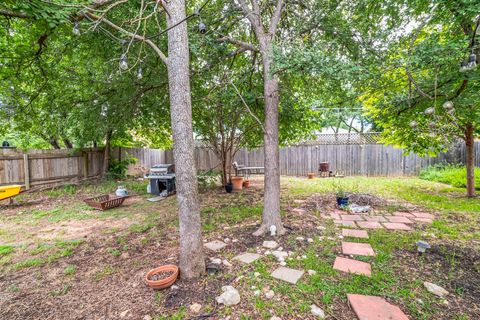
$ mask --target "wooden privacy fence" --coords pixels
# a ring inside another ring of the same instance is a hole
[[[318,171],[319,162],[329,162],[330,170],[342,173],[346,175],[385,176],[417,175],[421,168],[438,163],[465,163],[465,148],[463,144],[454,144],[447,153],[440,154],[436,157],[421,157],[415,154],[404,156],[404,150],[379,144],[338,144],[332,145],[308,143],[287,147],[280,149],[280,171],[282,175],[296,176]],[[139,169],[147,170],[151,166],[158,163],[173,163],[173,156],[171,150],[147,149],[130,149],[122,148],[112,153],[117,157],[124,157],[128,154],[138,159],[137,164],[131,166],[131,173],[139,173]],[[212,150],[206,147],[197,147],[195,151],[196,166],[198,170],[220,169],[220,164],[218,158]],[[237,152],[235,159],[238,163],[250,166],[263,166],[264,157],[262,148],[253,150],[242,149]],[[480,142],[476,141],[477,157],[477,167],[480,159]]]
[[[4,185],[19,184],[28,189],[33,186],[46,185],[53,185],[65,182],[86,179],[99,176],[103,167],[103,150],[99,149],[87,149],[72,153],[72,150],[30,150],[26,152],[15,149],[0,149],[0,185]]]

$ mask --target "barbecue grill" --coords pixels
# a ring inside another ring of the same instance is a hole
[[[176,191],[175,179],[174,166],[173,164],[158,164],[151,167],[149,173],[144,176],[144,178],[149,180],[149,184],[147,187],[147,192],[159,196],[166,196],[174,194]]]

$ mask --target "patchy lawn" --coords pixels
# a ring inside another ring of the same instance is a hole
[[[207,258],[221,258],[230,262],[232,267],[224,266],[218,275],[204,277],[196,281],[177,281],[178,289],[152,291],[144,284],[143,277],[148,270],[161,264],[177,262],[178,226],[174,196],[157,203],[146,202],[145,182],[137,181],[122,182],[134,194],[122,207],[102,212],[92,210],[81,201],[87,197],[115,190],[116,182],[105,182],[97,186],[67,187],[19,197],[19,205],[0,208],[0,319],[177,319],[196,318],[189,308],[194,302],[202,305],[201,314],[209,314],[211,319],[268,319],[274,315],[286,319],[313,319],[309,306],[314,303],[325,311],[329,319],[356,319],[346,300],[346,293],[378,295],[397,305],[413,319],[480,319],[480,200],[463,198],[464,189],[413,178],[381,178],[308,179],[283,177],[282,182],[282,210],[289,233],[277,240],[285,251],[293,252],[286,261],[288,267],[317,271],[311,275],[305,274],[295,286],[272,279],[269,273],[279,265],[274,257],[267,255],[247,266],[231,260],[234,256],[247,251],[264,253],[262,242],[273,238],[255,238],[251,236],[260,221],[262,209],[262,180],[254,180],[252,187],[241,193],[227,194],[220,188],[201,193],[204,240],[227,240],[228,246],[217,254],[206,250]],[[341,253],[340,229],[330,220],[323,217],[335,210],[334,190],[340,188],[355,192],[354,199],[372,205],[377,213],[420,210],[437,216],[431,225],[416,224],[413,232],[395,232],[383,230],[369,230],[370,239],[352,241],[369,243],[378,255],[361,259],[372,264],[372,277],[342,274],[332,268],[336,255]],[[221,293],[221,286],[231,284],[241,292],[241,304],[231,307],[217,305],[214,298]],[[444,300],[427,292],[423,286],[424,281],[434,282],[451,292]],[[415,242],[420,239],[428,241],[432,246],[430,253],[420,256],[416,252]],[[269,290],[275,291],[274,297],[268,300],[263,293]],[[313,239],[313,242],[296,240],[299,236]],[[303,208],[305,212],[297,212],[293,208]]]

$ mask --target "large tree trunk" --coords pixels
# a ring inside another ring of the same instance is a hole
[[[187,29],[187,23],[183,22],[168,31],[168,49],[169,55],[167,64],[169,84],[171,119],[174,146],[173,150],[176,169],[177,193],[177,201],[179,210],[180,242],[179,262],[182,277],[187,278],[197,277],[205,272],[205,264],[203,252],[203,243],[201,233],[201,225],[194,155],[194,145],[192,125],[192,113],[189,71],[189,51]],[[176,0],[170,2],[168,6],[170,15],[167,19],[167,27],[171,27],[185,18],[185,0]]]
[[[475,150],[474,131],[474,127],[471,123],[467,123],[465,134],[466,152],[466,160],[467,182],[467,197],[475,197],[475,180],[474,176],[475,160]]]
[[[112,131],[108,131],[106,135],[106,139],[104,151],[103,156],[103,163],[102,174],[105,178],[108,172],[110,160],[110,151],[111,147],[110,142],[112,134]]]
[[[279,87],[278,78],[274,75],[270,75],[271,57],[271,43],[267,40],[263,39],[259,41],[262,54],[265,105],[264,106],[265,117],[264,130],[264,165],[265,169],[264,192],[264,205],[262,217],[262,223],[260,227],[253,235],[259,236],[268,231],[274,224],[279,235],[286,233],[281,220],[280,209],[280,182],[279,159]]]

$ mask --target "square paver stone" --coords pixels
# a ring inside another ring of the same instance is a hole
[[[242,254],[237,256],[233,258],[233,260],[237,260],[246,264],[249,264],[253,262],[261,257],[261,255],[256,253],[244,253]]]
[[[340,220],[340,215],[335,213],[330,213],[330,215],[329,213],[330,217],[336,220]]]
[[[359,215],[341,215],[342,220],[347,221],[362,221],[365,219]]]
[[[411,214],[418,218],[424,218],[433,219],[436,217],[433,215],[428,213],[420,212],[411,212]]]
[[[403,223],[383,223],[384,226],[389,230],[398,230],[411,231],[412,229],[407,225]]]
[[[400,308],[387,302],[384,298],[373,296],[369,296],[354,294],[347,294],[348,300],[355,313],[360,320],[409,320],[409,318],[402,312]]]
[[[386,218],[390,221],[388,222],[399,223],[404,223],[409,224],[414,223],[411,220],[406,217],[396,216],[390,216]]]
[[[348,255],[373,256],[376,255],[372,247],[367,243],[342,242],[342,250],[343,254]]]
[[[411,218],[409,217],[414,217],[411,213],[405,212],[396,212],[392,214],[395,216],[401,216]]]
[[[358,221],[357,223],[360,228],[369,229],[379,229],[383,228],[381,224],[379,222],[373,221]]]
[[[386,223],[387,219],[383,216],[377,215],[373,216],[366,216],[365,219],[366,221],[377,222],[381,222],[385,221]]]
[[[337,270],[349,273],[358,274],[360,275],[371,276],[371,265],[368,263],[352,259],[345,258],[341,257],[336,257],[333,268]]]
[[[218,251],[224,248],[227,244],[221,241],[218,240],[214,240],[210,242],[204,244],[205,247],[213,251]]]
[[[348,221],[338,220],[334,220],[334,223],[337,225],[341,225],[347,227],[356,228],[356,225],[354,221]]]
[[[345,237],[351,237],[368,239],[369,237],[367,231],[363,230],[349,229],[342,229],[342,235]]]
[[[288,282],[292,284],[296,284],[299,279],[301,278],[304,273],[304,271],[302,270],[298,270],[285,267],[279,267],[271,273],[271,277],[278,279]]]
[[[415,220],[417,222],[431,224],[433,223],[433,220],[432,219],[424,218],[413,218],[413,220]]]

